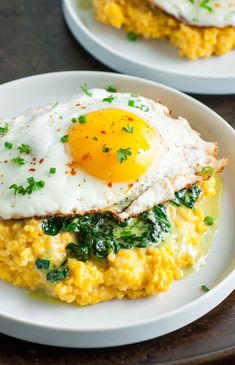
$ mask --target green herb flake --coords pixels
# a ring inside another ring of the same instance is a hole
[[[205,178],[208,178],[212,176],[214,172],[214,169],[210,166],[205,166],[207,167],[203,167],[201,171],[201,175]]]
[[[5,148],[9,150],[11,150],[13,146],[13,144],[7,141],[4,143]]]
[[[112,151],[112,148],[110,148],[105,145],[102,147],[102,152],[107,153]]]
[[[133,100],[128,100],[128,106],[133,107],[135,107],[135,101]]]
[[[142,104],[139,106],[135,104],[135,100],[130,99],[129,101],[128,99],[128,106],[136,108],[141,110],[145,112],[148,112],[149,111],[149,107],[146,105]]]
[[[123,163],[122,162],[127,160],[129,156],[132,156],[132,153],[130,148],[125,148],[127,149],[120,148],[117,152],[117,158],[119,163]]]
[[[22,144],[21,146],[17,148],[21,154],[22,153],[29,154],[31,152],[31,148],[30,146],[26,144]]]
[[[209,226],[212,226],[214,223],[214,218],[211,216],[206,216],[204,219],[204,223]]]
[[[87,119],[86,115],[80,115],[79,117],[75,117],[71,119],[72,123],[76,123],[79,122],[81,124],[85,124],[87,120]]]
[[[112,93],[116,93],[117,91],[116,87],[112,86],[108,86],[106,90],[108,92]]]
[[[133,126],[129,124],[127,126],[122,128],[123,131],[127,133],[132,134],[134,129],[134,126]]]
[[[209,11],[210,12],[214,12],[214,10],[210,4],[210,0],[202,0],[200,3],[200,7],[205,9]]]
[[[86,115],[80,115],[79,118],[79,123],[83,124],[86,123],[87,119]]]
[[[211,290],[205,285],[201,285],[200,289],[204,292],[208,292]]]
[[[50,266],[50,259],[48,258],[44,259],[37,259],[35,263],[37,268],[40,270],[48,270]]]
[[[55,174],[56,172],[56,168],[55,167],[51,167],[49,171],[50,174]]]
[[[140,107],[140,111],[141,110],[145,112],[148,112],[149,111],[149,107],[146,105],[142,104]]]
[[[128,32],[127,35],[127,39],[132,42],[137,40],[138,39],[138,35],[136,33],[132,32]]]
[[[34,191],[35,191],[39,190],[45,186],[45,182],[43,180],[37,181],[32,177],[31,177],[27,179],[27,181],[28,185],[25,187],[22,185],[13,184],[8,188],[14,190],[14,195],[19,194],[24,195],[29,194],[29,195]]]
[[[69,136],[67,135],[65,135],[60,138],[60,142],[64,143],[68,142],[69,138]]]
[[[2,134],[6,134],[8,132],[9,128],[7,121],[4,126],[5,127],[0,127],[0,133]]]
[[[25,164],[25,160],[24,159],[20,157],[15,157],[17,158],[13,158],[11,161],[16,164],[16,165],[21,166]]]
[[[111,104],[115,98],[113,95],[111,95],[108,97],[103,99],[103,100],[101,101],[106,102]]]
[[[95,136],[91,138],[95,141],[98,141],[98,138]]]
[[[81,88],[85,95],[90,96],[88,97],[92,97],[92,93],[89,91],[86,83],[84,83],[81,87]]]

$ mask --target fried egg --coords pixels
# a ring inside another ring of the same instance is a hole
[[[175,191],[202,179],[201,171],[206,165],[220,172],[227,160],[217,160],[217,146],[213,143],[205,142],[189,125],[184,118],[173,119],[166,107],[157,102],[135,94],[125,93],[111,93],[102,89],[89,89],[84,85],[83,92],[70,100],[32,109],[15,118],[2,121],[0,127],[0,219],[20,219],[28,217],[47,217],[45,216],[83,214],[101,211],[109,211],[124,219],[150,208],[156,204],[173,199]]]
[[[166,0],[148,0],[150,3],[159,7],[166,12],[170,14],[178,19],[190,24],[197,26],[216,27],[220,27],[235,26],[235,0]]]

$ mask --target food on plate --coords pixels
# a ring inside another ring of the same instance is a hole
[[[97,20],[103,23],[111,25],[117,28],[123,28],[133,36],[128,38],[133,40],[138,36],[142,36],[146,38],[161,39],[168,39],[172,44],[178,48],[180,55],[188,58],[192,60],[209,57],[213,55],[221,56],[235,47],[235,2],[231,0],[220,0],[222,1],[210,0],[205,1],[199,0],[171,0],[167,1],[161,0],[93,0]]]
[[[93,304],[114,298],[137,298],[151,295],[168,290],[173,280],[182,278],[189,272],[197,269],[205,260],[218,224],[220,202],[222,191],[222,180],[219,174],[227,163],[226,159],[217,159],[217,144],[203,141],[184,118],[172,118],[169,109],[158,102],[141,96],[136,93],[118,93],[113,86],[106,89],[89,89],[85,83],[80,94],[70,100],[32,109],[15,118],[2,121],[0,128],[0,277],[16,285],[34,289],[43,289],[50,295],[68,303],[75,302],[81,305]]]

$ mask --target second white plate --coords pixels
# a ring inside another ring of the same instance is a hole
[[[212,57],[208,59],[194,61],[190,61],[179,56],[177,50],[166,41],[162,41],[138,39],[136,42],[129,42],[124,31],[114,29],[96,22],[92,8],[84,10],[78,7],[79,0],[63,0],[63,4],[64,16],[71,31],[75,37],[89,53],[108,66],[120,72],[142,77],[159,82],[186,92],[204,94],[231,94],[235,93],[235,50],[221,57]]]

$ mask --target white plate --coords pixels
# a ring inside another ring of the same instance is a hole
[[[121,91],[140,91],[145,96],[160,99],[176,114],[182,115],[190,120],[193,127],[209,140],[218,141],[222,156],[230,157],[230,164],[224,173],[225,181],[225,191],[223,199],[222,220],[220,228],[212,247],[207,264],[198,272],[183,280],[174,283],[169,292],[141,300],[118,300],[87,307],[79,307],[74,305],[50,303],[32,298],[26,290],[19,289],[3,281],[0,281],[0,329],[3,333],[23,339],[45,344],[72,347],[102,347],[128,344],[156,337],[177,329],[195,320],[206,313],[220,303],[235,287],[235,227],[234,223],[235,209],[235,191],[234,187],[235,175],[235,155],[234,151],[235,139],[235,134],[233,130],[225,121],[212,111],[197,101],[179,92],[158,84],[133,77],[114,74],[93,72],[64,72],[41,75],[17,80],[0,86],[0,109],[3,117],[13,116],[23,111],[27,108],[72,96],[80,91],[80,85],[86,82],[89,87],[106,87],[113,84]],[[202,283],[213,289],[206,294],[201,292],[199,288]]]
[[[99,60],[108,66],[120,72],[146,78],[155,81],[160,82],[183,91],[202,94],[230,94],[235,93],[235,50],[221,57],[212,57],[208,59],[194,61],[190,61],[179,56],[177,50],[166,41],[162,41],[138,39],[136,42],[129,42],[124,31],[114,29],[111,27],[96,23],[92,9],[83,10],[78,7],[79,0],[63,0],[63,5],[64,15],[68,25],[75,38],[81,43],[86,50]]]

